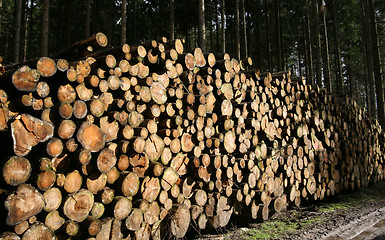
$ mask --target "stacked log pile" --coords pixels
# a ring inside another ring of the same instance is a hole
[[[273,73],[261,73],[256,70],[244,70],[252,63],[250,58],[240,62],[226,54],[203,53],[198,47],[191,53],[184,52],[183,40],[168,41],[164,38],[131,46],[127,44],[104,50],[108,39],[100,33],[65,50],[50,58],[43,57],[21,64],[6,67],[0,83],[0,127],[3,146],[12,145],[12,150],[2,149],[1,208],[5,216],[2,221],[8,227],[0,239],[146,239],[183,238],[188,231],[201,231],[225,227],[236,215],[247,221],[266,220],[274,212],[280,212],[292,205],[299,206],[302,201],[318,200],[345,190],[360,188],[384,179],[384,135],[377,121],[369,118],[356,102],[346,98],[343,102],[322,89],[308,85],[303,78],[292,78],[289,72]]]

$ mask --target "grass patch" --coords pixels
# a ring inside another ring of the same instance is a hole
[[[299,223],[291,221],[273,220],[274,221],[269,221],[262,224],[255,228],[253,228],[246,232],[242,238],[242,239],[251,240],[275,239],[279,239],[280,237],[294,232],[300,228],[301,227]]]

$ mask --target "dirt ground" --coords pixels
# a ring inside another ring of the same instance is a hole
[[[198,235],[195,239],[204,240],[225,240],[229,239],[233,240],[250,239],[284,239],[291,240],[314,239],[337,240],[353,239],[356,240],[378,240],[385,239],[385,182],[381,182],[366,189],[341,193],[318,202],[309,202],[304,204],[299,208],[290,208],[285,212],[277,214],[271,216],[269,220],[262,223],[251,223],[246,226],[237,226],[235,222],[231,222],[231,227],[227,229],[218,229],[216,235]]]

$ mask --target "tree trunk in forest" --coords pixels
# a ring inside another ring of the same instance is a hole
[[[0,0],[0,31],[2,28],[2,24],[1,23],[3,15],[3,0]]]
[[[282,47],[281,31],[280,22],[280,0],[275,0],[275,5],[276,9],[275,14],[275,19],[276,37],[276,48],[277,54],[276,52],[277,58],[277,63],[278,71],[282,71],[283,69]]]
[[[301,26],[302,31],[302,35],[304,54],[304,58],[305,76],[307,80],[309,75],[310,77],[309,70],[309,63],[308,58],[309,60],[308,53],[308,46],[306,30],[304,30],[308,28],[307,27],[305,23],[305,17],[303,17],[302,20],[302,28]]]
[[[255,20],[255,31],[256,43],[255,47],[256,51],[256,55],[255,64],[257,68],[261,68],[260,62],[261,57],[260,52],[260,27],[259,29],[260,21],[261,9],[261,4],[260,0],[259,0],[254,4],[256,5]]]
[[[205,20],[205,5],[204,0],[198,0],[198,46],[203,50],[201,51],[205,51],[206,47],[206,43]]]
[[[28,37],[29,31],[28,33],[29,24],[28,13],[27,9],[25,11],[24,17],[25,21],[24,32],[24,36],[23,53],[23,61],[27,61],[27,57],[28,43],[28,39],[29,35]]]
[[[311,38],[311,32],[310,13],[309,8],[310,8],[309,4],[309,0],[306,0],[306,24],[305,22],[306,28],[306,37],[307,43],[308,67],[308,72],[309,72],[307,80],[313,85],[315,84],[314,77],[313,58],[313,48]]]
[[[242,58],[244,59],[248,57],[248,51],[247,30],[246,14],[245,7],[245,0],[241,0],[242,14],[243,32],[243,39],[244,51],[243,56]]]
[[[226,25],[225,4],[225,0],[221,0],[221,24],[222,40],[222,51],[220,52],[225,53],[226,51]]]
[[[17,0],[16,3],[16,19],[15,32],[15,36],[14,55],[14,59],[15,63],[18,63],[20,59],[19,60],[20,52],[21,26],[21,18],[22,4],[22,0]]]
[[[300,29],[298,29],[297,34],[297,48],[298,62],[299,76],[303,76],[302,73],[302,65],[300,47]]]
[[[175,36],[175,28],[174,7],[174,0],[170,0],[169,19],[170,27],[169,31],[170,31],[169,39],[170,38],[169,40],[174,40]]]
[[[382,75],[381,60],[379,50],[379,44],[378,35],[375,16],[375,12],[372,0],[368,0],[368,15],[370,22],[370,32],[372,48],[372,53],[375,83],[377,99],[377,113],[379,122],[381,126],[385,129],[385,116],[384,101],[384,97],[382,81]]]
[[[266,27],[266,47],[268,58],[268,71],[273,71],[272,66],[271,48],[270,39],[269,18],[269,7],[268,0],[264,0],[265,7],[265,11]]]
[[[120,41],[122,45],[126,43],[126,39],[127,19],[127,0],[122,0],[122,6],[121,12],[122,10],[121,17],[121,41]]]
[[[133,34],[134,42],[137,42],[137,0],[134,0],[134,15],[133,30]]]
[[[334,33],[335,49],[336,69],[336,77],[337,83],[336,81],[337,89],[337,93],[340,94],[344,94],[344,82],[342,68],[342,62],[340,42],[338,23],[338,18],[337,14],[338,10],[336,5],[335,0],[331,0],[327,2],[330,4],[333,13],[332,15],[334,27]]]
[[[91,0],[87,0],[86,5],[86,11],[85,28],[85,38],[88,38],[90,35],[90,29],[91,13]]]
[[[235,57],[236,55],[236,59],[240,60],[241,56],[240,51],[241,53],[240,44],[240,23],[239,25],[240,19],[239,1],[240,0],[235,0],[235,46],[236,52]]]
[[[375,87],[374,80],[373,61],[372,57],[371,38],[369,34],[369,25],[367,13],[367,8],[368,8],[366,0],[361,0],[362,16],[362,22],[364,46],[365,52],[366,65],[367,71],[366,69],[367,74],[366,76],[368,83],[369,97],[368,95],[369,101],[368,107],[370,113],[373,118],[376,118],[377,115],[376,112]]]
[[[220,48],[220,28],[221,30],[220,24],[219,17],[220,19],[219,6],[218,4],[215,4],[214,11],[216,26],[216,46],[215,51],[219,53],[220,53],[221,49]]]
[[[107,38],[109,39],[108,43],[108,47],[111,47],[112,45],[113,33],[114,33],[113,29],[114,23],[113,18],[114,20],[113,9],[113,1],[108,1],[108,9],[107,24],[108,28],[107,33]]]
[[[71,13],[72,15],[73,0],[68,0],[68,5],[67,3],[65,11],[66,13],[66,30],[65,32],[66,44],[68,47],[71,43],[71,38],[72,34],[71,33],[72,17]],[[95,5],[97,2],[98,1],[95,1]]]
[[[99,7],[98,2],[97,0],[94,0],[92,6],[93,11],[92,12],[92,32],[96,32],[98,28],[98,11]]]
[[[49,13],[50,1],[48,0],[43,0],[42,20],[42,28],[41,47],[41,56],[44,56],[42,57],[48,56],[48,46],[49,28]]]
[[[311,19],[313,42],[315,53],[314,58],[315,66],[316,82],[318,86],[322,86],[322,76],[321,55],[321,48],[320,37],[320,33],[319,22],[320,24],[319,17],[319,9],[318,2],[319,1],[315,0],[310,2],[313,4],[311,5],[312,13],[312,17]]]
[[[330,68],[330,61],[329,52],[328,33],[326,19],[326,6],[324,0],[320,0],[321,2],[321,7],[320,12],[322,24],[322,37],[323,43],[322,52],[323,64],[324,80],[324,84],[328,92],[332,91],[331,83]]]

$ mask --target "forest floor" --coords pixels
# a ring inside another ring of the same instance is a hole
[[[232,222],[232,227],[220,230],[217,235],[203,235],[195,237],[198,240],[237,240],[245,239],[249,240],[260,239],[278,239],[297,240],[308,239],[343,240],[352,239],[356,240],[373,239],[378,240],[385,239],[385,181],[364,189],[341,193],[321,201],[313,202],[309,202],[298,208],[291,208],[282,213],[272,215],[269,220],[262,223],[252,223],[245,226],[237,226]]]

